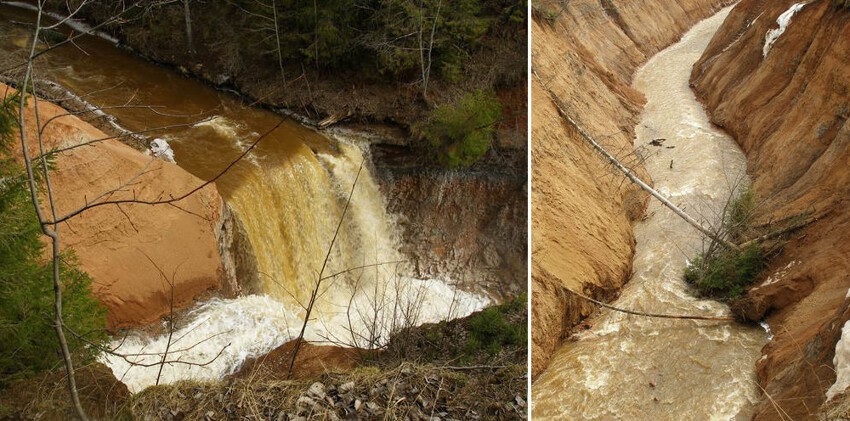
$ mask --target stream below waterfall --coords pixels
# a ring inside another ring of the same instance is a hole
[[[308,340],[366,347],[386,343],[389,332],[400,325],[417,324],[464,316],[491,303],[485,291],[477,294],[457,290],[449,279],[413,279],[404,264],[377,264],[403,261],[395,218],[387,212],[385,199],[371,172],[372,165],[367,146],[339,134],[330,138],[288,119],[216,183],[217,189],[244,227],[258,267],[262,293],[230,299],[213,298],[191,309],[175,332],[168,359],[210,364],[202,365],[172,364],[163,369],[160,384],[185,379],[216,379],[236,370],[246,359],[262,355],[297,335],[303,319],[302,304],[308,301],[355,180],[356,186],[338,238],[334,243],[324,276],[359,267],[374,265],[329,279],[322,287],[307,335]],[[89,35],[39,58],[35,78],[55,81],[96,106],[114,106],[128,103],[161,106],[155,109],[117,107],[108,110],[119,125],[133,132],[169,125],[188,125],[151,136],[164,138],[172,147],[177,164],[201,179],[210,179],[230,163],[260,135],[276,125],[282,117],[267,110],[245,104],[243,100],[143,60],[102,39]],[[19,22],[34,22],[34,12],[0,4],[0,53],[16,58],[30,41],[31,28]],[[135,332],[114,344],[137,363],[157,363],[169,339]],[[159,367],[132,366],[120,358],[103,356],[103,360],[134,393],[157,382]]]
[[[751,408],[759,396],[755,375],[755,365],[768,334],[760,328],[732,323],[648,318],[603,309],[588,321],[593,327],[564,342],[553,356],[549,365],[532,386],[533,419],[708,420],[749,419]],[[723,206],[736,187],[747,182],[745,157],[733,139],[713,126],[689,87],[691,69],[729,12],[731,6],[695,26],[676,44],[657,54],[637,72],[633,86],[647,97],[647,103],[636,131],[635,146],[653,180],[655,188],[691,214],[714,226],[721,221]],[[697,255],[703,246],[703,239],[696,230],[657,201],[651,198],[644,220],[635,225],[636,246],[631,279],[613,305],[618,307],[643,312],[669,314],[728,315],[729,307],[719,302],[694,298],[682,278],[688,259]],[[649,145],[654,139],[664,139],[661,146]]]

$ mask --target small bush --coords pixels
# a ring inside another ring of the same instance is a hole
[[[695,287],[702,296],[723,299],[735,298],[741,295],[749,285],[753,283],[766,265],[766,257],[759,244],[753,244],[739,251],[727,249],[719,250],[709,256],[699,256],[685,269],[685,281]]]
[[[684,278],[686,282],[695,287],[700,295],[720,299],[730,299],[740,296],[749,285],[753,283],[766,266],[767,254],[759,244],[752,244],[740,250],[729,249],[713,241],[703,254],[697,257],[685,270]],[[725,211],[721,236],[726,237],[734,243],[743,243],[752,233],[752,225],[756,207],[754,191],[748,186],[727,204]]]
[[[470,335],[466,347],[467,353],[474,353],[481,349],[491,355],[495,355],[505,346],[518,345],[525,341],[525,333],[521,326],[510,323],[507,319],[502,308],[498,307],[491,307],[470,317],[469,324],[469,329]]]
[[[431,363],[451,361],[463,364],[490,364],[496,361],[512,360],[522,351],[526,351],[527,325],[527,295],[522,294],[502,304],[493,306],[464,318],[411,328],[393,336],[387,348],[379,357],[383,362],[414,360]]]
[[[553,25],[557,19],[563,12],[567,2],[558,0],[540,0],[532,2],[532,16],[544,23],[551,25]]]
[[[733,242],[740,241],[747,236],[750,232],[756,208],[755,196],[752,188],[748,186],[740,192],[736,198],[730,202],[726,210],[724,221],[724,229],[726,233]]]
[[[463,96],[457,104],[441,106],[434,110],[424,124],[413,129],[421,138],[425,139],[436,153],[437,159],[440,163],[450,168],[473,165],[488,150],[492,142],[496,123],[501,113],[501,104],[493,92],[477,91]]]

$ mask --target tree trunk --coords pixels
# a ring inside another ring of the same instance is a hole
[[[192,23],[190,9],[190,0],[183,0],[184,11],[185,25],[188,47],[191,52],[193,49],[193,42]]]
[[[548,89],[535,71],[533,71],[534,75],[539,81],[558,110],[561,117],[571,124],[588,143],[608,161],[615,167],[623,173],[627,178],[654,197],[680,217],[707,237],[713,240],[731,250],[740,250],[739,246],[723,238],[701,224],[639,178],[629,169],[621,163],[600,144],[573,119],[567,113],[553,93]]]

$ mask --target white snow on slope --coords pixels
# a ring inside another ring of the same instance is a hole
[[[807,3],[802,2],[800,3],[796,3],[778,17],[777,22],[779,28],[770,30],[766,33],[765,42],[763,49],[763,57],[766,57],[774,44],[785,31],[787,27],[790,23],[793,16],[801,10]]]
[[[836,345],[833,363],[836,373],[836,378],[835,383],[827,390],[826,396],[828,401],[837,395],[845,391],[850,384],[850,320],[843,325],[841,336]],[[850,290],[847,294],[850,295]]]

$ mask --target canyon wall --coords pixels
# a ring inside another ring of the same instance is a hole
[[[109,328],[134,327],[151,323],[170,312],[173,286],[173,305],[178,309],[186,306],[207,290],[220,288],[224,274],[216,234],[222,210],[222,201],[213,184],[172,205],[153,206],[129,203],[95,207],[61,224],[59,228],[62,250],[72,250],[84,271],[91,275],[93,293],[108,309],[107,317]],[[200,185],[202,181],[177,166],[145,155],[113,138],[58,154],[51,178],[57,212],[60,216],[99,200],[159,200],[180,195]],[[45,149],[60,148],[107,137],[103,132],[52,103],[40,101],[38,105]],[[29,101],[25,113],[30,142],[30,156],[37,155],[35,101]],[[0,84],[0,91],[5,96],[12,92],[7,86]],[[43,200],[42,205],[47,213],[47,203]]]
[[[849,316],[845,300],[850,283],[850,209],[847,205],[850,194],[850,126],[847,122],[850,112],[850,12],[826,0],[809,1],[792,19],[770,49],[765,47],[767,31],[779,28],[777,18],[796,4],[796,0],[772,1],[743,0],[733,11],[693,70],[692,84],[710,112],[714,123],[728,130],[737,140],[746,154],[758,203],[759,223],[766,224],[808,212],[816,221],[795,234],[765,272],[762,280],[735,307],[750,320],[767,320],[776,336],[765,348],[757,367],[759,381],[766,394],[758,409],[757,420],[771,420],[781,416],[797,420],[814,418],[836,376],[833,366],[834,347]]]
[[[499,301],[527,292],[527,185],[524,178],[516,175],[492,172],[460,172],[435,169],[402,169],[383,166],[378,168],[379,178],[387,198],[389,212],[397,215],[403,241],[401,250],[411,262],[416,276],[422,278],[448,278],[467,291],[486,294]]]
[[[536,377],[546,367],[550,355],[568,332],[594,309],[590,304],[567,291],[573,290],[604,300],[611,300],[629,277],[635,241],[630,223],[643,215],[646,197],[611,169],[559,115],[558,106],[609,150],[646,177],[632,146],[635,126],[644,103],[642,95],[629,87],[635,70],[657,52],[675,42],[693,25],[732,2],[728,0],[657,0],[637,2],[620,0],[580,0],[571,2],[533,1],[532,74],[532,299],[532,377]]]

